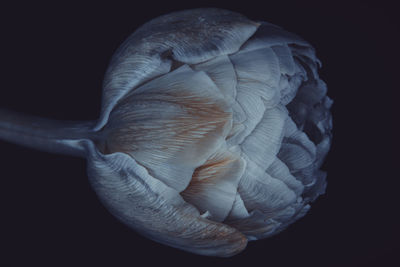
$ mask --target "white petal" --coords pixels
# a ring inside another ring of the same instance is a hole
[[[191,181],[188,187],[181,193],[185,200],[198,208],[202,212],[209,211],[211,215],[210,218],[214,221],[222,222],[228,215],[231,210],[236,197],[237,187],[240,179],[243,174],[245,167],[245,163],[237,153],[233,153],[228,150],[221,149],[209,159],[201,166],[196,169],[194,173]]]
[[[237,79],[235,71],[230,60],[228,56],[223,55],[202,63],[192,66],[196,70],[201,70],[206,72],[214,82],[221,91],[225,98],[228,103],[232,103],[236,96],[236,89]]]
[[[234,126],[236,124],[243,125],[243,127],[239,127],[243,130],[237,131],[226,141],[230,144],[234,144],[234,145],[242,143],[245,138],[253,131],[256,126],[261,120],[266,109],[264,103],[259,96],[255,95],[250,92],[242,91],[238,91],[236,99],[238,104],[233,106],[234,111],[233,122]],[[243,119],[243,114],[245,117],[243,122],[237,122]]]
[[[297,130],[295,132],[289,135],[285,135],[284,140],[283,138],[283,143],[289,143],[301,146],[304,149],[310,154],[312,158],[316,158],[316,147],[315,145],[304,132]]]
[[[281,149],[278,154],[278,158],[288,166],[291,172],[305,168],[313,163],[315,159],[315,155],[313,155],[306,150],[305,148],[300,145],[288,143],[282,143],[282,145]]]
[[[258,210],[253,210],[248,217],[236,220],[229,221],[225,222],[236,229],[237,229],[247,237],[249,241],[251,241],[265,238],[273,235],[276,230],[281,224],[281,223],[272,219],[268,219],[268,217],[264,214]]]
[[[249,214],[239,193],[237,192],[236,194],[235,201],[234,201],[232,209],[229,214],[226,220],[230,221],[234,220],[243,219],[249,217]]]
[[[270,175],[274,178],[278,179],[285,183],[289,188],[295,192],[298,197],[301,193],[302,193],[304,188],[303,184],[294,177],[290,172],[287,166],[278,158],[276,158],[274,162],[268,167],[267,172]]]
[[[245,205],[247,210],[251,211],[256,209],[261,211],[266,214],[272,214],[277,211],[285,208],[296,200],[297,197],[293,191],[291,190],[281,181],[272,177],[266,173],[250,160],[246,158],[246,170],[240,181],[238,190]]]
[[[246,238],[238,231],[226,225],[214,222],[201,217],[197,209],[186,203],[176,191],[148,174],[147,170],[126,154],[122,153],[117,153],[106,155],[99,153],[92,143],[88,143],[88,168],[89,180],[93,188],[105,206],[116,218],[141,234],[161,243],[195,253],[204,255],[223,256],[229,256],[243,250],[247,242]]]
[[[272,47],[273,50],[277,57],[279,61],[280,72],[283,74],[290,75],[290,76],[295,74],[295,64],[291,50],[289,49],[287,45],[277,45]]]
[[[296,63],[296,71],[294,75],[288,77],[286,76],[281,75],[281,78],[279,86],[280,90],[281,100],[280,99],[281,104],[286,106],[289,103],[294,99],[297,93],[300,86],[304,80],[304,75],[298,68]]]
[[[302,182],[302,183],[305,187],[304,191],[305,191],[312,187],[316,182],[316,174],[315,176],[316,169],[314,164],[312,164],[308,166],[299,170],[291,170],[293,175],[300,181]]]
[[[287,116],[287,110],[283,107],[279,107],[266,110],[262,119],[251,134],[247,137],[241,145],[242,151],[254,162],[265,171],[268,167],[275,159],[281,145],[285,123]]]
[[[237,13],[219,9],[196,9],[174,12],[154,19],[139,28],[121,45],[113,56],[105,76],[103,87],[103,99],[101,117],[95,130],[101,129],[107,121],[110,112],[118,101],[127,93],[146,81],[159,75],[167,73],[171,67],[172,61],[176,61],[193,64],[205,61],[217,56],[236,52],[249,37],[256,31],[259,24],[252,21]],[[209,21],[213,23],[205,23]]]
[[[155,77],[168,73],[171,69],[172,61],[164,59],[159,56],[152,56],[138,53],[134,53],[131,55],[126,57],[122,60],[118,59],[113,59],[110,64],[105,75],[103,86],[102,106],[101,115],[95,128],[93,129],[97,130],[101,129],[107,122],[110,112],[121,98],[138,85]],[[114,56],[114,58],[119,58],[118,52]],[[113,61],[118,63],[113,63]]]
[[[266,101],[271,101],[279,92],[277,89],[280,77],[279,61],[274,52],[271,48],[264,48],[245,52],[241,51],[230,56],[232,62],[236,71],[238,80],[237,90],[248,91],[261,97]]]
[[[122,151],[128,153],[140,163],[147,168],[152,175],[180,192],[186,188],[190,181],[195,168],[203,164],[218,148],[224,141],[231,127],[231,112],[219,90],[208,76],[203,72],[196,72],[185,65],[169,74],[153,80],[127,95],[110,115],[111,120],[104,131],[108,134],[107,143],[109,152]]]
[[[271,47],[275,45],[290,44],[295,44],[305,46],[310,46],[310,44],[298,36],[292,33],[286,31],[280,27],[267,22],[261,22],[261,24],[254,35],[243,45],[242,50],[253,50],[265,47]]]

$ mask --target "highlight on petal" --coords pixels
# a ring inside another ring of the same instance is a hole
[[[207,74],[221,91],[225,99],[228,103],[232,103],[236,97],[236,93],[237,79],[235,70],[228,56],[223,55],[202,63],[197,64],[192,66],[195,70],[203,71],[207,73]]]
[[[195,170],[191,181],[187,188],[181,193],[184,199],[198,208],[202,212],[208,211],[210,214],[209,218],[215,221],[221,222],[227,217],[231,210],[236,197],[239,180],[242,176],[245,168],[245,162],[238,154],[225,149],[221,149],[213,155],[202,165]]]
[[[276,45],[271,47],[273,51],[277,57],[279,62],[280,72],[283,74],[291,76],[295,74],[295,64],[293,56],[291,51],[288,46],[284,44],[285,45]]]
[[[250,160],[245,157],[246,161],[246,169],[241,179],[238,187],[238,191],[248,211],[258,210],[272,217],[273,219],[274,213],[285,208],[296,201],[296,194],[291,190],[281,181],[272,177]]]
[[[276,158],[268,168],[266,172],[272,177],[276,179],[278,179],[285,183],[287,187],[294,191],[296,194],[298,196],[303,193],[304,188],[303,184],[292,175],[289,169],[286,164],[285,164],[278,158]]]
[[[267,216],[258,210],[253,210],[247,218],[226,221],[226,224],[237,229],[246,236],[249,241],[261,239],[268,237],[274,234],[276,230],[281,224],[281,223],[273,219],[268,219]]]
[[[184,190],[188,185],[196,168],[202,164],[215,152],[225,139],[231,127],[231,116],[230,109],[219,90],[209,77],[202,71],[194,71],[186,65],[168,74],[153,80],[127,95],[124,99],[118,103],[118,107],[110,115],[111,120],[103,130],[108,137],[105,145],[107,153],[122,152],[130,154],[134,159],[147,168],[152,175],[180,192]]]
[[[263,48],[256,50],[248,51],[242,50],[239,52],[230,56],[230,58],[236,71],[238,80],[237,90],[250,92],[257,95],[272,105],[276,104],[276,98],[279,99],[279,91],[277,88],[280,77],[279,61],[275,54],[271,48]]]
[[[91,184],[99,197],[110,212],[123,223],[149,238],[158,242],[187,251],[203,255],[214,256],[231,256],[238,253],[245,248],[247,241],[244,235],[235,229],[226,225],[203,218],[196,208],[185,202],[176,190],[169,187],[149,174],[147,170],[125,153],[116,153],[104,155],[97,150],[92,143],[86,143],[87,147],[90,152],[88,160],[88,172]]]
[[[221,55],[231,54],[239,50],[241,46],[257,29],[259,24],[248,19],[242,15],[231,11],[211,8],[204,9],[201,8],[174,12],[154,19],[139,28],[121,45],[113,56],[104,78],[103,89],[103,99],[101,116],[95,129],[99,130],[106,124],[109,114],[119,100],[123,98],[129,91],[157,76],[168,73],[174,61],[190,64],[197,64]]]
[[[287,110],[283,107],[279,107],[266,110],[262,119],[250,135],[245,139],[241,145],[242,150],[250,160],[251,160],[264,170],[266,170],[270,164],[274,161],[281,146],[285,122],[287,117]]]

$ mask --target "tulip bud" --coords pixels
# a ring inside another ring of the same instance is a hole
[[[165,244],[202,255],[231,256],[244,249],[248,240],[262,239],[278,233],[306,214],[310,207],[309,203],[325,192],[327,175],[319,169],[330,147],[332,126],[330,108],[332,101],[327,95],[327,87],[319,77],[317,70],[321,65],[312,46],[301,38],[269,23],[252,21],[237,13],[218,9],[196,9],[172,13],[155,19],[142,26],[125,41],[113,57],[105,77],[101,118],[96,124],[82,123],[65,126],[48,121],[42,121],[43,127],[36,127],[18,116],[8,119],[0,114],[0,138],[50,151],[80,155],[87,157],[89,179],[99,198],[116,218],[145,236]]]

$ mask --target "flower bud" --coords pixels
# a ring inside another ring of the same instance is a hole
[[[28,123],[14,123],[20,119],[6,120],[0,112],[0,137],[12,141],[18,139],[18,135],[1,132],[29,132],[30,139],[20,137],[20,143],[52,151],[79,154],[87,157],[89,179],[99,198],[115,217],[141,234],[161,243],[198,254],[227,257],[242,251],[249,240],[262,239],[278,233],[306,214],[312,201],[325,192],[327,174],[319,169],[330,147],[332,123],[330,111],[332,100],[328,97],[326,84],[320,79],[317,70],[321,65],[312,46],[301,38],[267,22],[254,22],[237,13],[218,9],[196,9],[176,12],[156,18],[142,26],[123,43],[112,59],[104,80],[102,110],[100,118],[96,125],[86,123],[63,128],[46,135],[48,139],[40,137],[54,125],[21,131]]]

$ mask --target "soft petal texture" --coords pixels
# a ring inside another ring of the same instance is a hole
[[[247,51],[244,50],[231,56],[230,57],[235,68],[238,78],[237,90],[239,92],[243,91],[250,92],[260,97],[270,105],[272,106],[277,103],[277,99],[279,96],[279,91],[277,87],[280,78],[279,63],[278,59],[271,48],[262,48],[257,50]]]
[[[240,158],[240,154],[230,151],[226,149],[221,149],[213,155],[201,166],[195,170],[189,185],[182,194],[185,200],[194,205],[202,212],[209,211],[211,220],[220,222],[224,220],[232,209],[232,207],[236,197],[239,180],[242,176],[245,169],[245,161]]]
[[[274,161],[279,150],[282,142],[284,127],[287,116],[287,110],[283,107],[279,107],[272,109],[265,110],[264,116],[260,122],[256,127],[250,136],[247,137],[241,145],[242,150],[250,160],[257,164],[261,169],[266,170],[270,164]]]
[[[270,175],[274,178],[278,179],[285,183],[288,188],[289,188],[295,192],[298,197],[303,191],[304,189],[304,185],[291,174],[289,169],[286,164],[283,163],[279,158],[275,158],[275,159],[269,167],[268,166],[267,173]]]
[[[279,150],[278,158],[282,161],[286,163],[289,168],[293,171],[299,170],[304,168],[312,164],[315,158],[312,154],[311,154],[305,149],[299,145],[295,144],[287,143],[283,143],[280,152]]]
[[[275,233],[276,229],[282,224],[274,219],[268,219],[265,214],[257,210],[253,210],[247,218],[236,220],[232,220],[227,222],[227,224],[237,229],[246,236],[249,241],[265,238],[270,236]]]
[[[267,22],[261,22],[261,24],[254,35],[243,45],[242,49],[247,50],[253,50],[258,49],[264,47],[271,47],[275,45],[291,44],[295,44],[305,46],[310,46],[310,44],[298,36],[292,33],[286,31],[280,27]]]
[[[237,220],[240,219],[244,219],[250,216],[239,193],[237,191],[235,198],[232,209],[231,210],[227,218],[227,221]]]
[[[296,196],[292,190],[291,190],[281,181],[272,177],[250,160],[246,158],[246,163],[247,163],[245,172],[242,177],[239,184],[238,191],[248,211],[251,211],[256,209],[271,217],[273,217],[274,212],[285,208],[296,200]]]
[[[214,82],[221,91],[225,99],[228,103],[232,104],[236,96],[236,92],[237,78],[235,70],[228,56],[224,55],[202,63],[194,65],[192,66],[196,70],[205,71]]]
[[[306,214],[310,207],[309,203],[325,192],[327,174],[319,169],[330,147],[331,139],[332,119],[329,111],[332,101],[326,96],[327,90],[326,84],[319,78],[317,70],[321,65],[312,46],[301,38],[267,22],[255,23],[235,13],[213,9],[198,9],[190,12],[184,11],[161,17],[146,24],[130,37],[117,52],[107,72],[104,89],[105,100],[102,109],[102,119],[98,125],[107,141],[96,143],[102,153],[112,155],[125,152],[154,179],[179,194],[181,200],[197,211],[199,219],[231,226],[251,240],[265,238],[278,233]],[[163,236],[160,241],[169,244],[169,239]],[[193,240],[196,253],[198,248]],[[215,252],[222,255],[226,252]]]
[[[118,48],[111,61],[104,78],[102,112],[96,130],[101,129],[107,121],[108,115],[118,101],[127,93],[141,84],[155,77],[166,73],[171,69],[172,61],[194,64],[208,60],[217,56],[236,52],[240,47],[258,28],[258,24],[237,13],[230,11],[218,9],[195,9],[175,12],[154,19],[139,28]]]
[[[277,45],[271,47],[273,51],[277,57],[278,58],[280,71],[282,74],[289,75],[294,75],[296,70],[295,65],[294,59],[292,54],[291,51],[287,45]]]
[[[226,225],[211,221],[200,216],[198,210],[183,200],[176,190],[169,187],[157,179],[150,176],[147,170],[126,154],[118,153],[103,155],[91,143],[87,143],[89,153],[88,164],[88,172],[91,184],[106,207],[114,216],[143,235],[162,243],[188,251],[204,255],[230,256],[239,252],[246,246],[247,240],[240,232]]]
[[[112,123],[108,123],[104,131],[109,137],[106,145],[108,152],[122,151],[130,154],[134,159],[147,168],[152,175],[180,192],[186,188],[192,177],[194,170],[205,162],[218,148],[224,140],[231,126],[231,117],[230,110],[219,90],[213,82],[204,72],[194,71],[186,65],[168,74],[153,80],[127,95],[125,99],[118,104],[118,108],[110,116]]]
[[[234,105],[233,109],[236,109],[238,116],[233,116],[233,125],[239,125],[235,127],[240,127],[242,131],[238,131],[227,141],[231,144],[234,145],[242,143],[245,138],[254,130],[257,125],[262,119],[266,108],[264,103],[259,96],[250,92],[244,91],[238,91],[236,99],[237,101],[237,105]],[[241,122],[238,122],[242,119],[245,119]]]

